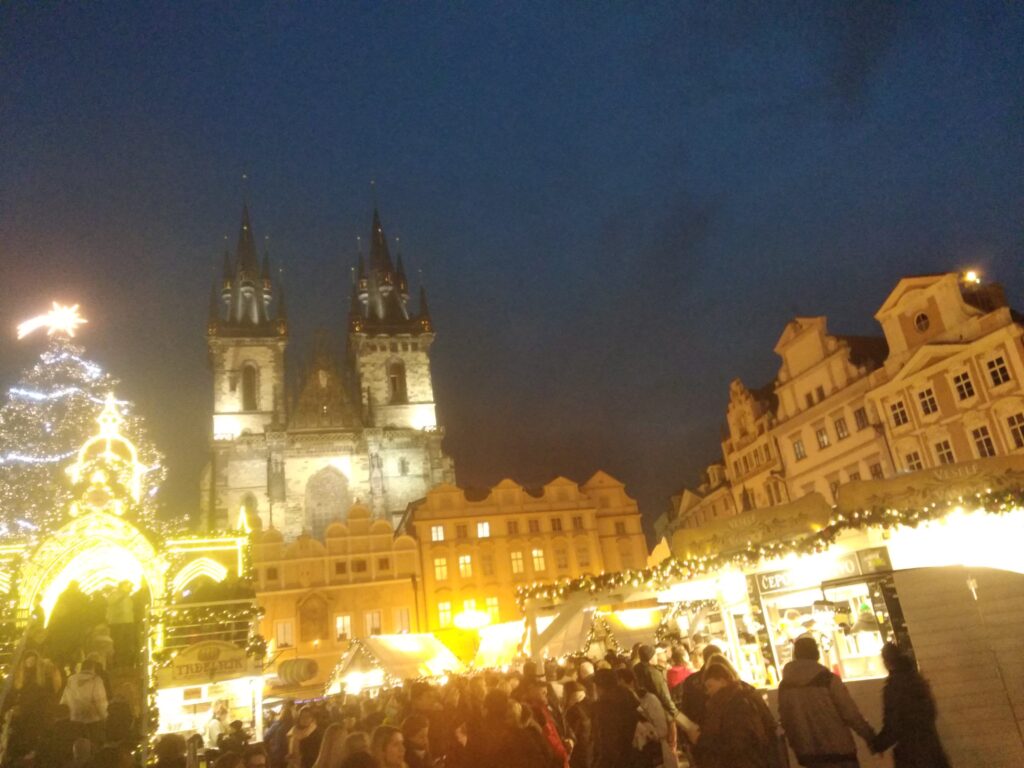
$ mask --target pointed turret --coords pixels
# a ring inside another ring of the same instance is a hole
[[[426,291],[424,286],[421,285],[419,296],[419,318],[429,318],[429,310]]]
[[[240,276],[255,281],[259,271],[257,251],[251,225],[247,204],[244,203],[236,251],[236,265]]]
[[[378,273],[378,280],[383,273],[391,274],[393,269],[386,238],[376,206],[373,212],[370,253],[370,265],[372,270]]]
[[[220,323],[220,331],[232,335],[259,336],[283,334],[274,318],[273,307],[273,286],[269,256],[265,256],[261,267],[247,204],[243,206],[236,251],[233,258],[225,251],[222,297],[226,310]]]
[[[407,302],[409,297],[408,283],[403,264],[402,255],[398,251],[396,261],[396,281],[398,290],[404,302]]]

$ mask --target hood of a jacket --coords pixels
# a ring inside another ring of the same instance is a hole
[[[796,659],[786,664],[783,669],[782,680],[788,684],[795,685],[806,685],[823,672],[829,671],[826,667],[816,661],[805,659]]]

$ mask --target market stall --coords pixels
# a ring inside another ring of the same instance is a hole
[[[335,668],[324,692],[329,695],[345,692],[349,694],[401,685],[406,680],[436,680],[466,671],[464,665],[447,647],[431,634],[396,634],[373,636],[352,642],[351,647]]]
[[[471,665],[475,669],[483,669],[508,668],[522,657],[525,634],[525,623],[521,620],[479,627],[479,645]]]

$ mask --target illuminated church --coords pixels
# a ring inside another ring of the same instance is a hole
[[[305,531],[320,539],[330,522],[347,520],[349,508],[358,500],[377,518],[396,521],[411,501],[424,497],[431,486],[454,480],[452,461],[442,450],[443,433],[437,423],[429,357],[434,332],[423,288],[414,309],[400,253],[393,262],[378,212],[374,209],[368,264],[360,253],[351,291],[347,326],[347,354],[342,361],[325,334],[318,334],[297,386],[288,386],[285,357],[289,336],[284,297],[266,256],[260,262],[248,212],[244,207],[235,254],[225,252],[223,277],[211,295],[207,334],[213,378],[213,410],[209,464],[202,479],[202,506],[208,527],[237,529],[243,517],[265,528],[273,527],[290,540]]]

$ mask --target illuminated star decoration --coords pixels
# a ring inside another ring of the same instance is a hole
[[[46,313],[21,322],[17,327],[17,339],[21,339],[41,328],[46,328],[48,337],[59,333],[73,338],[78,327],[88,322],[79,312],[79,304],[67,306],[54,301],[50,311]]]

